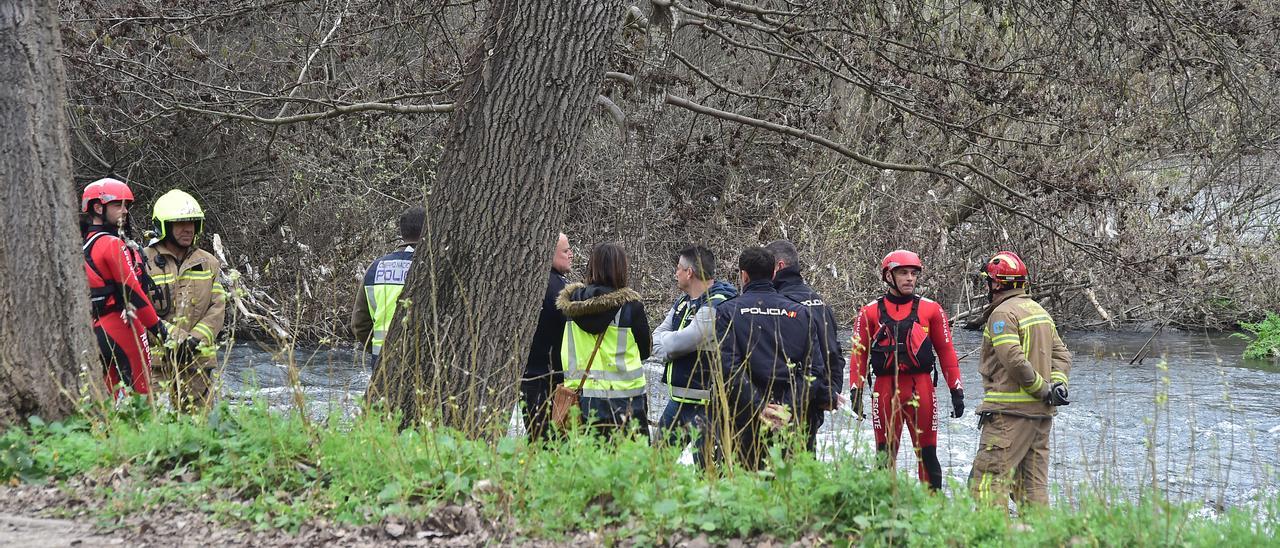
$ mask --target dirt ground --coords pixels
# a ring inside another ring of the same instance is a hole
[[[444,506],[426,519],[415,522],[390,521],[375,525],[357,527],[320,520],[304,525],[296,534],[274,529],[259,531],[246,524],[220,524],[207,514],[176,506],[153,509],[119,518],[104,518],[103,505],[87,482],[73,481],[60,487],[22,484],[0,485],[0,547],[202,546],[451,546],[514,545],[541,547],[628,545],[626,538],[619,538],[616,532],[607,536],[594,532],[575,533],[557,541],[533,540],[521,537],[510,528],[485,519],[475,506]],[[709,548],[712,544],[703,536],[695,538],[668,538],[666,545],[688,548]],[[730,541],[727,546],[787,546],[765,538],[746,541]],[[813,545],[815,539],[792,546]]]
[[[356,527],[322,521],[305,524],[295,535],[282,530],[255,531],[249,525],[230,525],[216,522],[209,515],[175,507],[159,508],[117,519],[103,518],[101,504],[85,494],[93,491],[77,486],[54,487],[21,484],[0,486],[0,546],[62,547],[73,546],[372,546],[471,546],[519,542],[495,533],[495,527],[481,518],[474,506],[444,506],[428,519],[415,523],[388,522],[376,525]],[[581,538],[587,544],[592,544],[591,538]]]

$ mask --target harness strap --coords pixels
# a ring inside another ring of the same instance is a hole
[[[887,330],[892,337],[891,351],[875,344],[873,339],[870,351],[873,355],[878,354],[885,355],[885,363],[880,367],[889,368],[894,364],[898,364],[904,358],[904,354],[914,362],[915,358],[908,347],[908,339],[912,330],[919,321],[919,310],[922,299],[918,296],[913,296],[910,310],[907,316],[900,320],[895,320],[890,315],[885,304],[886,296],[882,296],[876,300],[879,317],[879,327],[876,332],[876,336]],[[931,369],[935,386],[937,381],[937,368],[936,361]],[[870,383],[874,367],[868,367],[868,383]],[[905,331],[901,329],[903,325],[907,326]]]

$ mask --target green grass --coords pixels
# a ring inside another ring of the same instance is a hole
[[[1033,509],[1014,519],[1003,509],[973,501],[962,485],[952,485],[953,496],[932,495],[911,475],[872,470],[868,462],[852,458],[820,463],[805,453],[785,462],[777,454],[768,473],[732,469],[710,477],[697,468],[676,464],[676,451],[654,449],[641,440],[604,441],[578,433],[548,448],[530,447],[518,439],[472,440],[448,430],[399,432],[397,418],[366,416],[344,425],[306,424],[293,414],[276,414],[262,406],[218,407],[206,416],[195,417],[152,412],[137,402],[101,422],[79,418],[48,424],[33,418],[28,428],[12,429],[0,437],[0,481],[56,482],[80,476],[104,477],[125,468],[133,481],[98,488],[108,518],[175,503],[262,528],[295,529],[318,516],[352,524],[376,523],[386,517],[423,518],[442,504],[480,501],[486,514],[510,522],[524,538],[559,538],[576,531],[601,531],[605,538],[661,544],[678,535],[707,534],[712,540],[766,535],[785,541],[803,538],[881,545],[1255,545],[1273,541],[1280,509],[1275,500],[1262,502],[1255,510],[1235,510],[1210,519],[1193,517],[1195,506],[1166,503],[1157,497],[1078,496],[1071,508]]]
[[[1269,313],[1263,320],[1253,323],[1241,323],[1240,327],[1252,334],[1252,337],[1238,333],[1233,336],[1250,340],[1243,354],[1246,359],[1267,360],[1280,360],[1280,315]]]

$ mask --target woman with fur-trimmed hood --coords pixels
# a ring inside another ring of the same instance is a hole
[[[567,318],[561,349],[565,386],[572,389],[582,386],[580,404],[584,419],[600,430],[609,433],[636,429],[647,434],[648,415],[646,381],[643,364],[651,352],[651,334],[640,295],[628,287],[628,261],[622,247],[615,243],[603,243],[593,247],[588,260],[585,283],[567,285],[557,299],[556,306]],[[591,363],[585,382],[582,376]]]

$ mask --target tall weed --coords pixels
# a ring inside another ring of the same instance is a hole
[[[1233,510],[1209,519],[1195,517],[1198,508],[1165,502],[1156,491],[1131,500],[1110,493],[1080,494],[1069,508],[1032,508],[1011,519],[1006,508],[973,500],[963,484],[951,484],[947,494],[931,493],[910,475],[875,468],[869,459],[847,456],[825,463],[801,452],[784,459],[791,447],[774,447],[767,470],[755,472],[730,467],[711,473],[679,463],[676,448],[653,448],[643,437],[604,439],[579,428],[542,447],[517,438],[472,439],[445,428],[401,430],[398,416],[364,415],[347,424],[306,424],[293,413],[278,414],[261,405],[234,407],[222,404],[203,417],[160,413],[117,413],[98,423],[80,419],[50,424],[34,419],[28,428],[11,430],[0,436],[0,479],[11,481],[60,481],[79,476],[126,475],[139,480],[98,489],[118,513],[141,511],[152,505],[177,503],[260,528],[296,529],[309,520],[322,517],[352,524],[376,523],[387,518],[418,519],[445,504],[474,504],[525,538],[559,538],[577,531],[596,531],[608,538],[659,544],[703,534],[714,540],[737,538],[822,539],[878,545],[1145,545],[1230,543],[1251,545],[1269,541],[1276,532],[1277,501],[1263,501],[1255,508]]]

